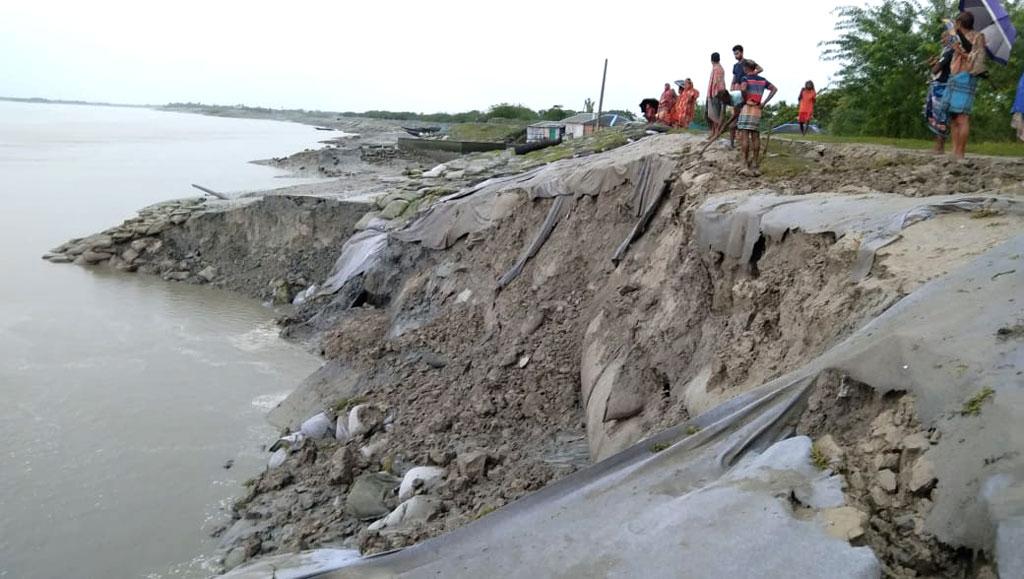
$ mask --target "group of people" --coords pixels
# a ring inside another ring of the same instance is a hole
[[[743,45],[733,47],[734,64],[730,84],[726,85],[726,74],[721,62],[721,55],[716,52],[711,55],[712,66],[705,106],[705,116],[710,128],[709,142],[717,140],[727,129],[730,133],[730,143],[734,147],[738,136],[744,163],[749,170],[758,171],[761,151],[761,121],[764,107],[776,96],[777,88],[762,76],[763,68],[754,61],[745,57]],[[639,106],[647,122],[687,128],[693,120],[699,93],[688,79],[676,82],[680,88],[678,95],[667,82],[661,99],[644,99]],[[812,82],[808,81],[799,96],[799,123],[803,134],[811,121],[817,96]]]
[[[647,119],[651,122],[657,122],[670,127],[683,128],[688,128],[694,119],[700,94],[690,78],[683,80],[678,80],[674,82],[678,89],[678,94],[670,83],[665,83],[663,92],[655,107],[655,102],[648,102],[648,109],[644,114],[652,116]]]
[[[952,22],[947,21],[941,33],[942,49],[940,54],[931,60],[932,74],[925,106],[925,114],[929,128],[935,135],[935,152],[940,153],[945,151],[946,140],[952,137],[954,154],[959,159],[964,159],[970,128],[970,119],[979,79],[987,74],[987,56],[985,36],[974,29],[974,15],[965,10]]]
[[[931,60],[931,78],[925,106],[925,115],[929,128],[935,135],[935,151],[944,153],[946,141],[952,139],[954,156],[964,159],[970,130],[970,120],[979,80],[987,74],[987,53],[985,36],[974,29],[974,14],[963,10],[955,20],[946,22],[941,34],[942,52]],[[717,140],[727,129],[730,133],[730,142],[733,147],[739,136],[743,160],[748,169],[757,171],[761,152],[760,126],[764,107],[774,98],[778,89],[762,76],[763,68],[751,59],[745,57],[743,45],[733,47],[735,61],[730,84],[726,85],[726,75],[719,52],[711,55],[712,70],[707,90],[705,116],[710,129],[709,141]],[[639,106],[647,121],[674,127],[688,128],[693,121],[700,95],[690,79],[675,82],[679,88],[678,94],[667,82],[660,99],[644,99]],[[809,80],[799,93],[798,123],[802,134],[806,134],[814,115],[814,109],[818,94],[813,83]],[[1013,107],[1013,125],[1024,141],[1024,77],[1022,77],[1018,98]]]

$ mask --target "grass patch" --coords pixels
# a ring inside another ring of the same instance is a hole
[[[527,153],[524,157],[531,165],[546,164],[572,157],[578,154],[600,153],[616,149],[629,143],[629,137],[624,131],[613,128],[606,128],[595,134],[577,139],[564,140],[562,144]]]
[[[472,516],[472,520],[478,520],[492,513],[496,510],[493,506],[487,505],[480,509],[477,513]]]
[[[523,157],[531,163],[546,164],[572,157],[575,153],[574,148],[568,144],[562,144],[531,152],[527,154]]]
[[[819,470],[827,470],[829,467],[829,459],[817,444],[813,444],[810,453],[810,458],[813,465]]]
[[[768,154],[760,168],[763,176],[770,179],[789,179],[810,171],[815,166],[815,162],[811,159],[799,154],[791,142],[780,141],[774,136],[770,143],[762,137],[762,144],[767,143]]]
[[[623,132],[614,130],[605,129],[592,136],[593,151],[598,153],[612,150],[628,144],[628,139]]]
[[[961,415],[966,416],[979,416],[982,410],[982,406],[988,401],[994,397],[995,393],[993,389],[989,387],[985,387],[972,397],[965,402],[961,411]]]
[[[670,448],[671,444],[663,442],[661,443],[657,443],[650,445],[648,449],[652,454],[656,454],[661,452],[669,448]]]
[[[451,139],[462,141],[487,142],[502,142],[515,137],[526,129],[526,122],[510,121],[494,121],[485,123],[461,123],[452,125],[449,129],[449,135]]]
[[[1001,211],[989,209],[986,208],[974,211],[970,214],[970,219],[985,219],[997,217],[1004,215]]]
[[[346,413],[354,407],[369,401],[365,396],[356,396],[351,398],[344,398],[340,399],[334,403],[331,408],[336,415],[341,415]]]
[[[818,135],[801,136],[797,135],[773,135],[773,140],[802,141],[843,144],[858,144],[879,145],[912,150],[931,150],[934,146],[934,141],[919,139],[902,139],[881,137]],[[1008,142],[970,142],[967,149],[969,154],[1011,157],[1024,157],[1024,143]],[[950,150],[951,143],[947,143],[947,151]]]
[[[701,432],[701,428],[696,426],[689,426],[686,430],[686,434],[690,436],[692,436],[700,432]]]

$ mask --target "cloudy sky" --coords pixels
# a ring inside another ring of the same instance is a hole
[[[835,64],[820,62],[818,42],[833,37],[834,7],[865,0],[765,1],[616,3],[524,0],[502,3],[456,0],[383,2],[178,0],[174,2],[6,0],[0,4],[0,95],[147,104],[179,101],[332,110],[389,109],[425,112],[482,109],[499,102],[514,102],[541,109],[557,104],[578,109],[588,97],[597,101],[604,58],[610,59],[605,108],[635,109],[642,97],[658,97],[664,82],[691,76],[702,93],[706,90],[710,52],[721,51],[724,63],[731,67],[730,47],[739,42],[765,69],[764,76],[779,86],[783,100],[793,101],[804,81],[812,79],[822,88],[834,73]]]

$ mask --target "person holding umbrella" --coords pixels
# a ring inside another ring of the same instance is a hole
[[[954,53],[949,81],[941,103],[948,113],[955,157],[964,159],[970,128],[970,116],[979,78],[986,74],[986,61],[987,57],[1000,64],[1007,64],[1012,47],[1016,39],[1016,31],[1007,12],[999,0],[960,0],[959,7],[961,11],[955,23]]]
[[[949,116],[955,157],[962,160],[965,156],[970,127],[970,117],[973,107],[979,77],[986,73],[986,39],[984,35],[974,30],[975,16],[970,12],[964,10],[957,18],[955,24],[956,41],[953,47],[954,51],[949,80],[943,99],[943,105]]]

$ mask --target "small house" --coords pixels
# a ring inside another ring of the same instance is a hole
[[[566,127],[563,121],[544,121],[532,124],[527,127],[527,143],[531,143],[545,141],[557,141],[561,139],[565,136]]]
[[[596,126],[596,119],[597,115],[594,113],[581,113],[565,119],[561,120],[565,127],[565,134],[567,138],[580,138],[592,134]]]

